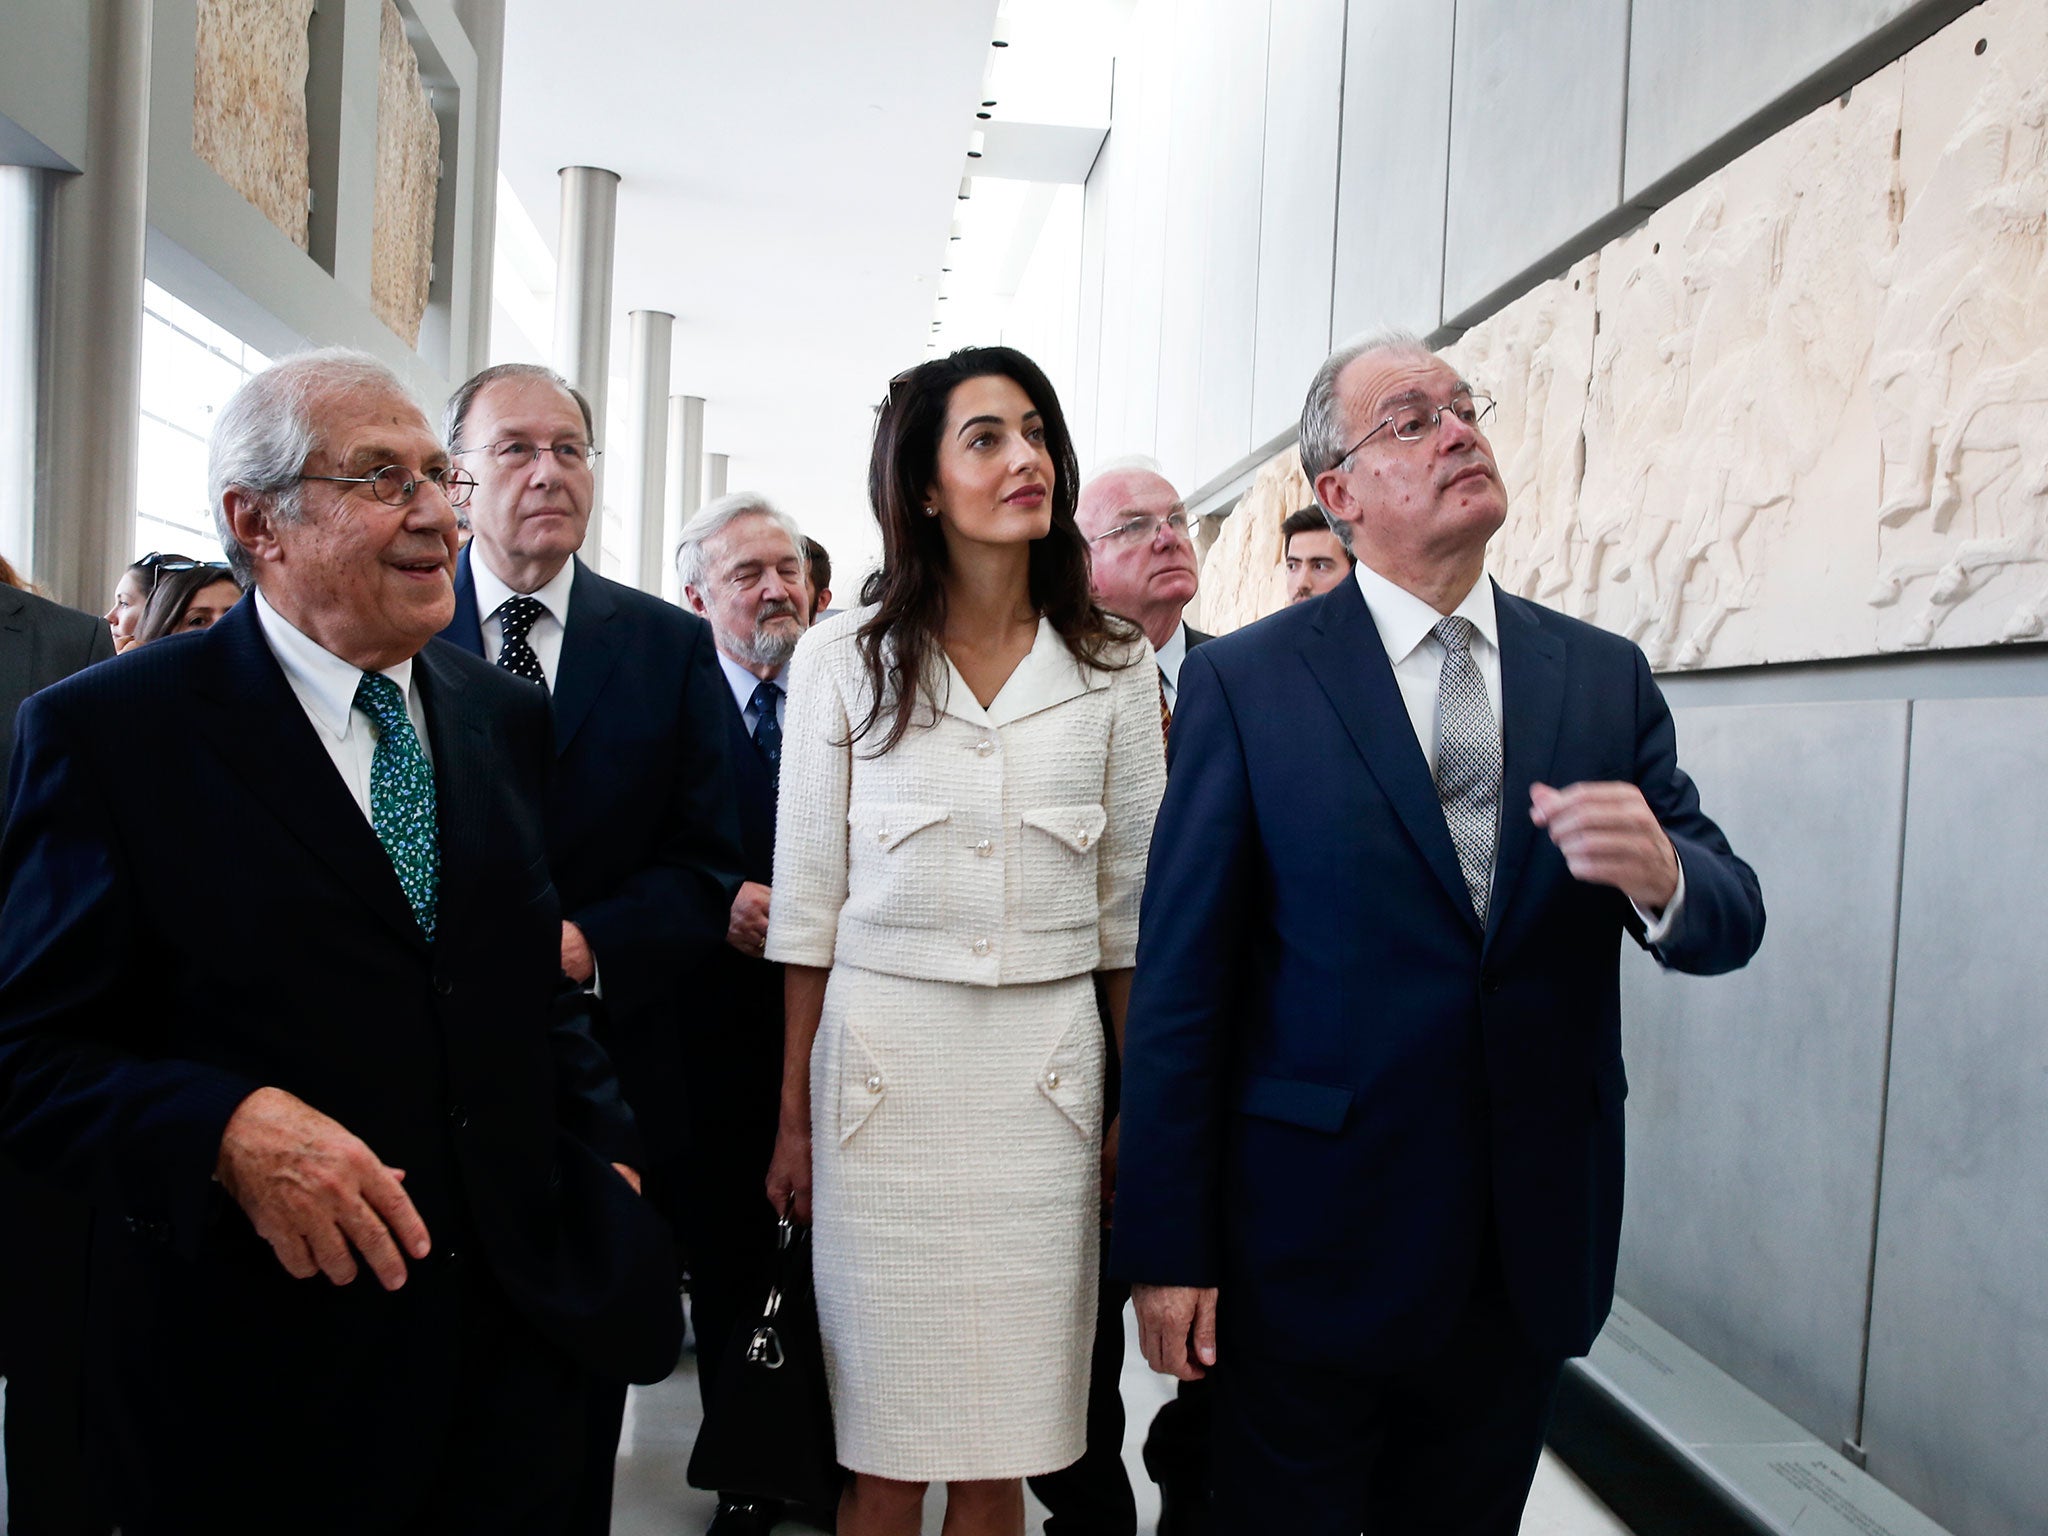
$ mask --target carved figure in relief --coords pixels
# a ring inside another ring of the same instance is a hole
[[[2036,82],[2006,109],[2009,86],[2001,73],[1985,86],[1969,119],[1956,132],[1904,226],[1892,298],[1907,318],[1934,305],[1917,350],[1892,351],[1872,377],[1880,399],[1904,389],[1922,407],[1915,415],[1886,417],[1903,462],[1903,483],[1878,509],[1881,528],[1906,527],[1926,513],[1934,533],[1946,532],[1964,514],[1971,535],[1938,554],[1894,558],[1881,566],[1871,602],[1881,606],[1897,601],[1910,581],[1933,576],[1924,600],[1905,622],[1900,638],[1907,646],[1928,646],[1950,611],[1996,571],[2048,561],[2048,348],[2026,348],[2048,330],[2048,88]],[[2000,639],[2030,639],[2048,626],[2048,582],[2037,582],[2007,616]],[[1926,254],[1926,268],[1909,267],[1907,258]],[[1941,234],[1941,250],[1922,253]]]

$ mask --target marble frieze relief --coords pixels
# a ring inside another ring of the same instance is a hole
[[[1468,330],[1445,354],[1500,403],[1491,435],[1510,494],[1510,519],[1493,546],[1492,572],[1504,587],[1636,638],[1659,668],[1719,667],[2048,638],[2048,0],[1988,0],[1898,61],[1764,142],[1650,216],[1643,224]],[[1247,538],[1224,531],[1205,569],[1205,606],[1214,616],[1279,605]]]

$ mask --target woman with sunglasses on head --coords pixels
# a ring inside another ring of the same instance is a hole
[[[885,554],[857,609],[821,622],[798,646],[783,736],[776,872],[767,957],[786,964],[786,1045],[782,1119],[767,1194],[813,1220],[816,1286],[841,1463],[855,1474],[838,1511],[840,1536],[914,1534],[929,1481],[948,1482],[951,1536],[1014,1536],[1023,1530],[1023,1478],[1065,1467],[1083,1454],[1101,1203],[1109,1180],[1101,1133],[1105,1056],[1094,979],[1100,977],[1118,1034],[1128,992],[1145,858],[1165,776],[1155,667],[1141,634],[1091,601],[1086,544],[1076,525],[1077,461],[1059,405],[1043,373],[1017,351],[969,348],[899,375],[880,411],[868,478]]]
[[[225,562],[187,562],[177,565],[166,564],[159,567],[155,587],[147,599],[135,629],[133,644],[139,646],[175,633],[200,630],[211,626],[241,599],[242,591]]]
[[[129,567],[118,583],[112,605],[105,616],[113,637],[116,653],[123,652],[137,643],[136,631],[142,617],[144,607],[155,587],[162,571],[168,568],[188,568],[195,563],[188,557],[176,553],[151,552]]]

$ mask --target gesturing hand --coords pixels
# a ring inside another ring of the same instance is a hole
[[[1153,1370],[1183,1380],[1199,1380],[1217,1360],[1216,1331],[1218,1289],[1133,1284],[1132,1297],[1140,1335],[1141,1349]]]
[[[812,1143],[808,1130],[784,1126],[779,1131],[765,1182],[765,1191],[770,1204],[779,1215],[794,1197],[794,1219],[807,1224],[811,1218]]]
[[[1531,817],[1535,824],[1546,831],[1564,856],[1571,875],[1582,881],[1618,888],[1643,911],[1660,911],[1677,891],[1679,870],[1677,852],[1636,785],[1619,781],[1589,781],[1558,789],[1539,783],[1531,786]]]
[[[757,882],[742,882],[731,907],[726,942],[737,951],[750,957],[758,957],[763,953],[768,928],[772,888]]]
[[[396,1290],[406,1281],[405,1253],[422,1260],[432,1251],[428,1229],[402,1188],[403,1170],[386,1167],[356,1135],[281,1088],[265,1087],[249,1095],[234,1112],[224,1130],[215,1175],[293,1277],[305,1280],[323,1272],[334,1285],[347,1284],[356,1277],[358,1253],[386,1290]]]

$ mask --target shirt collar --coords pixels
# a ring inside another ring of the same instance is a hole
[[[1156,651],[1156,659],[1160,671],[1170,686],[1177,691],[1179,674],[1187,653],[1187,627],[1184,621],[1177,625],[1169,640]]]
[[[349,734],[351,713],[364,670],[334,655],[302,632],[273,607],[259,588],[255,595],[262,634],[299,699],[316,726],[337,742]],[[410,657],[381,672],[393,680],[410,705],[413,661]]]
[[[480,620],[494,615],[504,602],[517,594],[490,568],[481,551],[473,548],[471,552],[471,567]],[[571,557],[551,580],[531,594],[565,631],[576,566],[575,558]]]
[[[750,705],[755,691],[763,680],[715,647],[715,654],[742,715]],[[784,663],[767,681],[787,692],[788,663]]]
[[[1411,655],[1445,615],[1360,561],[1355,567],[1355,577],[1391,663],[1397,666]],[[1466,617],[1489,646],[1498,649],[1497,620],[1491,579],[1483,574],[1450,616]]]

